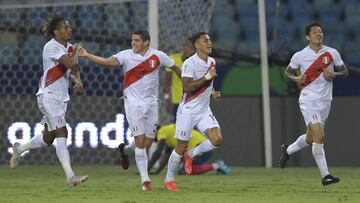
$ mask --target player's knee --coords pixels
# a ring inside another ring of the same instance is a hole
[[[185,152],[188,145],[188,142],[186,141],[177,140],[177,144],[175,150],[176,153],[180,155],[183,155]]]
[[[47,138],[44,136],[43,139],[44,142],[49,146],[53,144],[55,137]]]
[[[315,144],[316,143],[320,143],[319,144],[324,142],[324,138],[325,138],[324,134],[320,133],[322,134],[318,134],[316,137],[316,139],[314,139]]]
[[[217,146],[221,145],[222,141],[222,137],[220,136],[216,136],[218,137],[215,137],[210,140],[212,145]]]

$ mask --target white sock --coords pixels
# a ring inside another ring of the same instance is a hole
[[[61,138],[56,138],[56,153],[61,164],[65,172],[67,179],[68,180],[75,175],[71,167],[70,160],[70,158],[66,143],[67,139],[68,138],[59,137]]]
[[[288,154],[290,155],[308,146],[309,144],[306,143],[306,134],[302,134],[304,135],[299,136],[297,140],[295,142],[288,146],[287,151]]]
[[[18,150],[19,154],[21,154],[25,151],[32,149],[30,140],[29,142],[27,142],[24,144],[19,145]]]
[[[135,149],[135,158],[136,162],[141,178],[142,183],[144,183],[146,181],[150,181],[148,174],[148,159],[145,147],[144,149],[141,149],[137,147]]]
[[[129,154],[134,152],[136,146],[135,145],[135,141],[132,141],[130,144],[125,146],[124,149],[124,153],[125,155],[129,155]]]
[[[212,163],[213,168],[214,166],[214,170],[220,169],[219,168],[219,164],[215,163]]]
[[[170,156],[168,163],[167,173],[165,181],[167,182],[170,181],[174,181],[174,174],[178,169],[180,161],[182,157],[183,156],[178,155],[175,151],[174,149],[172,153]]]
[[[324,149],[322,144],[313,143],[312,148],[312,152],[315,160],[320,171],[321,176],[323,179],[326,175],[330,174],[329,173],[326,160]]]
[[[202,153],[218,148],[211,144],[211,143],[209,139],[206,139],[206,140],[196,147],[188,151],[187,152],[188,155],[192,158],[201,153]]]
[[[39,148],[43,146],[46,146],[46,144],[43,140],[43,134],[38,134],[31,138],[30,141],[25,143],[26,144],[22,144],[18,147],[18,151],[20,154],[27,150]]]

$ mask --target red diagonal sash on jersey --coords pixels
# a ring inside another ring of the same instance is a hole
[[[192,100],[198,96],[206,90],[211,84],[213,80],[214,79],[210,80],[209,80],[202,84],[201,86],[187,94],[185,99],[185,103],[186,103]],[[208,70],[208,71],[212,68],[216,68],[214,63],[212,62]]]
[[[128,87],[132,84],[144,77],[146,75],[151,73],[157,69],[159,67],[160,63],[160,59],[154,54],[147,59],[141,63],[137,65],[133,68],[125,73],[123,84],[123,89],[127,88]]]
[[[46,87],[53,83],[60,78],[63,77],[66,72],[66,68],[61,64],[58,64],[58,65],[50,69],[47,73],[45,81],[45,87]]]
[[[48,71],[46,76],[45,83],[45,87],[49,86],[50,85],[60,78],[64,76],[67,70],[66,67],[61,64],[59,64],[55,66]],[[68,48],[68,55],[70,56],[72,54],[73,50],[72,46]]]
[[[305,72],[306,76],[307,76],[306,79],[305,83],[302,84],[303,88],[307,86],[319,77],[323,71],[325,69],[333,62],[333,58],[331,54],[329,52],[325,52],[325,53],[318,57],[309,67]]]

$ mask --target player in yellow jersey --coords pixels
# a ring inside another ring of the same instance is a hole
[[[175,124],[169,124],[161,127],[158,131],[156,137],[157,143],[157,147],[152,156],[149,162],[148,170],[150,171],[158,160],[160,160],[159,167],[152,173],[156,174],[160,173],[167,163],[170,155],[172,151],[176,146],[175,131],[176,129]],[[230,168],[225,165],[223,161],[219,161],[212,163],[206,164],[205,162],[213,155],[213,150],[211,150],[195,157],[193,160],[192,170],[191,174],[196,175],[205,173],[209,171],[217,170],[219,172],[226,175],[230,173]],[[188,148],[190,149],[194,148],[201,143],[207,139],[197,130],[193,130],[191,138],[189,141]],[[162,151],[165,151],[165,153],[162,157]]]
[[[182,98],[183,90],[181,77],[180,79],[170,68],[166,68],[166,74],[163,89],[164,96],[166,109],[168,113],[171,113],[173,117],[173,121],[175,122],[177,109]],[[183,49],[181,53],[176,53],[172,55],[171,56],[177,66],[181,68],[183,64],[184,61],[195,53],[195,50],[192,43],[190,39],[187,39],[183,44]],[[170,86],[171,88],[171,94],[170,91]]]

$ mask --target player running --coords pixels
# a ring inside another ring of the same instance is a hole
[[[75,83],[74,90],[79,93],[83,93],[83,86],[80,78],[80,74],[77,65],[78,57],[81,46],[78,44],[73,45],[68,42],[72,36],[72,30],[68,21],[59,13],[54,13],[49,16],[42,30],[46,36],[53,38],[44,46],[43,53],[43,74],[40,80],[40,86],[37,94],[37,102],[40,110],[44,116],[41,123],[44,124],[44,129],[43,134],[36,135],[28,142],[24,144],[15,143],[13,146],[13,154],[10,161],[10,167],[15,168],[19,161],[21,153],[30,149],[35,149],[43,146],[50,145],[56,140],[56,153],[65,172],[68,186],[75,186],[79,183],[84,182],[89,176],[76,176],[71,167],[70,158],[66,143],[68,134],[65,117],[68,103],[70,99],[68,92],[70,77]]]
[[[317,23],[313,23],[305,27],[307,41],[309,45],[302,50],[294,54],[284,74],[290,79],[300,84],[302,88],[299,99],[300,109],[303,115],[307,129],[306,134],[299,136],[297,140],[289,146],[283,144],[281,147],[281,154],[279,162],[281,168],[285,167],[290,155],[312,144],[312,153],[319,169],[322,179],[321,181],[324,186],[330,184],[340,182],[339,178],[333,176],[329,173],[325,155],[324,146],[325,133],[324,130],[326,120],[329,114],[332,98],[333,78],[347,76],[348,72],[337,50],[323,45],[323,34],[321,25]],[[301,76],[294,76],[297,69],[301,70]]]

